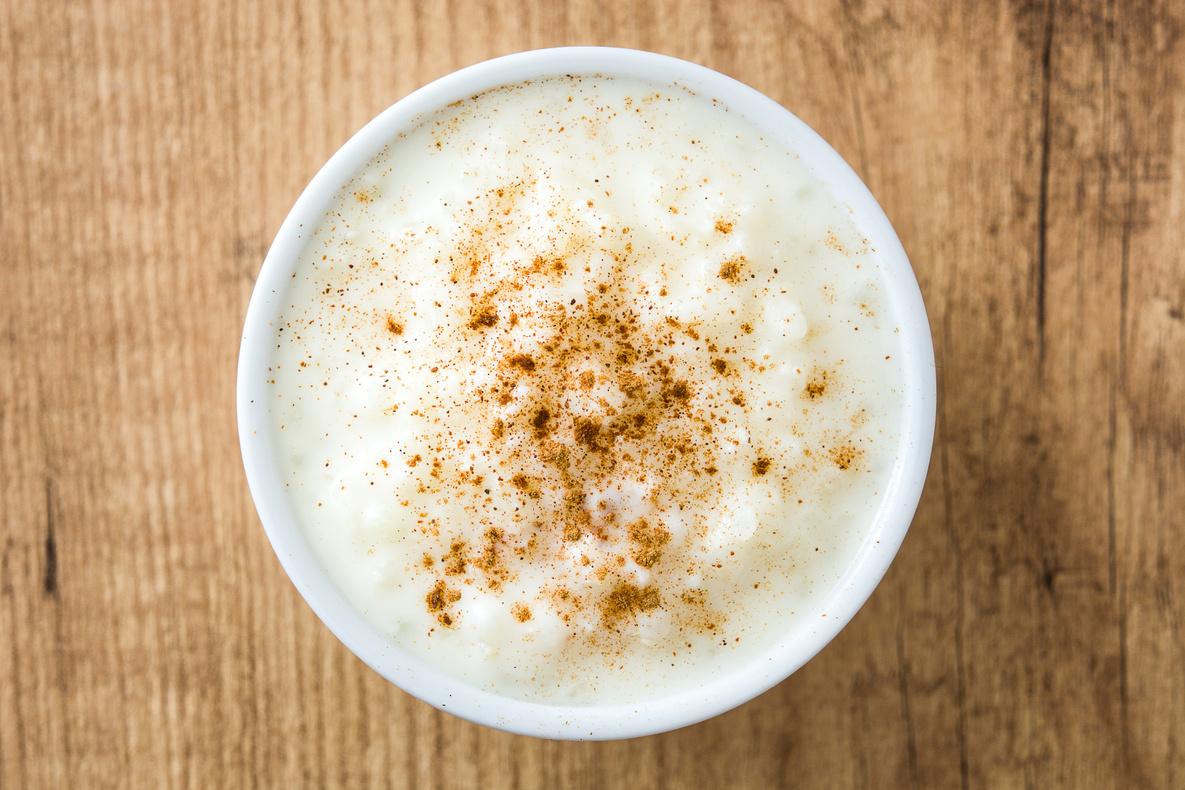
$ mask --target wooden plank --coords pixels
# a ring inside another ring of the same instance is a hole
[[[1180,668],[1185,665],[1185,611],[1180,594],[1185,564],[1178,547],[1185,530],[1185,381],[1181,365],[1185,357],[1185,208],[1182,204],[1185,169],[1185,105],[1180,98],[1185,82],[1180,33],[1185,29],[1185,11],[1170,4],[1129,13],[1114,8],[1103,18],[1114,27],[1115,57],[1108,60],[1109,105],[1115,118],[1102,164],[1108,174],[1103,221],[1117,238],[1120,312],[1115,368],[1109,394],[1112,412],[1109,497],[1112,525],[1110,572],[1117,622],[1119,694],[1117,720],[1121,766],[1133,785],[1174,787],[1185,779],[1180,743],[1185,739],[1185,693]]]

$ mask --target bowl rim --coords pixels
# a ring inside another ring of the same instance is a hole
[[[932,339],[921,293],[905,251],[879,204],[848,164],[824,140],[788,110],[749,86],[703,66],[653,52],[605,47],[561,47],[520,52],[475,64],[433,81],[396,102],[355,133],[318,171],[285,218],[264,260],[246,312],[237,369],[236,404],[241,450],[249,488],[264,529],[285,572],[314,612],[348,649],[388,680],[415,697],[466,720],[513,733],[564,740],[620,739],[664,732],[706,720],[758,696],[791,675],[824,648],[854,616],[879,584],[907,533],[923,489],[933,443],[936,408],[936,386]],[[286,496],[270,452],[276,447],[268,409],[266,370],[274,336],[273,323],[304,243],[340,188],[401,131],[409,129],[448,104],[503,85],[566,75],[640,78],[664,86],[678,85],[720,101],[799,153],[808,167],[827,181],[836,196],[853,210],[855,222],[877,251],[887,293],[902,326],[905,378],[901,449],[881,505],[856,556],[819,607],[825,611],[805,639],[787,639],[697,688],[630,704],[563,705],[527,702],[496,695],[443,672],[395,645],[350,604],[330,581]]]

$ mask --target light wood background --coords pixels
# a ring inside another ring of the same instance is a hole
[[[717,788],[1185,787],[1185,75],[1185,7],[1144,2],[678,2],[674,1],[237,3],[0,0],[0,787],[9,788],[115,787]],[[921,509],[894,567],[853,623],[807,667],[759,699],[712,721],[665,735],[617,743],[553,743],[486,730],[437,712],[380,679],[332,638],[286,580],[257,520],[241,469],[232,404],[238,337],[252,284],[270,240],[302,187],[351,132],[405,93],[458,67],[511,51],[561,44],[605,44],[649,49],[694,60],[745,81],[792,109],[844,154],[882,203],[912,258],[931,316],[941,396],[937,444]]]

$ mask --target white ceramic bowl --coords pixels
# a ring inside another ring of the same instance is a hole
[[[658,733],[705,720],[753,698],[789,676],[822,649],[856,613],[884,575],[908,529],[921,494],[932,448],[936,403],[932,341],[923,302],[906,254],[881,208],[857,176],[831,147],[795,116],[757,91],[709,69],[665,56],[631,50],[585,47],[530,51],[480,63],[437,80],[396,103],[364,127],[328,161],[297,200],[267,254],[247,311],[240,353],[237,384],[237,406],[241,447],[250,488],[264,528],[287,574],[319,617],[351,651],[400,688],[440,709],[477,723],[521,734],[560,739],[614,739]],[[266,373],[275,343],[274,326],[305,241],[299,235],[300,226],[314,227],[327,210],[341,186],[399,133],[440,108],[492,88],[530,79],[564,74],[643,78],[659,84],[677,83],[721,102],[761,127],[766,136],[794,150],[853,209],[855,222],[883,259],[887,273],[884,287],[904,335],[906,381],[903,444],[888,491],[858,555],[821,607],[827,617],[794,632],[735,671],[696,689],[636,704],[562,706],[516,701],[478,689],[401,650],[357,611],[334,586],[305,535],[280,480],[275,432],[270,415]]]

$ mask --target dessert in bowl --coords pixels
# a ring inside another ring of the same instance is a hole
[[[263,524],[287,573],[319,616],[354,653],[406,691],[446,711],[486,725],[547,738],[619,738],[663,731],[714,716],[766,690],[809,660],[849,621],[886,571],[913,517],[928,464],[935,414],[933,354],[924,307],[908,260],[881,209],[841,157],[790,113],[750,88],[700,66],[649,53],[598,47],[524,52],[461,70],[408,96],[367,125],[329,161],[297,201],[266,258],[247,315],[239,367],[239,427],[248,478]]]

